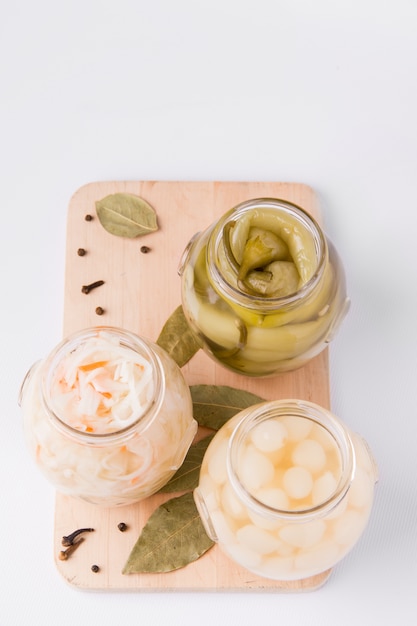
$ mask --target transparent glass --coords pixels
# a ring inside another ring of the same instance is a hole
[[[118,506],[136,502],[154,493],[164,485],[181,465],[197,430],[197,424],[193,417],[190,391],[178,366],[160,347],[132,333],[113,327],[89,328],[70,336],[58,345],[46,359],[38,362],[31,368],[22,385],[19,401],[23,414],[25,438],[30,451],[37,465],[46,477],[59,491],[97,505]]]
[[[182,280],[182,303],[186,318],[208,354],[215,360],[235,372],[251,376],[268,376],[299,368],[323,350],[334,336],[349,307],[343,267],[336,250],[314,219],[298,206],[281,200],[260,198],[242,203],[228,212],[206,230],[195,235],[186,248],[178,270]],[[249,255],[256,250],[256,234],[261,245],[258,263],[242,273],[245,244]],[[277,244],[277,251],[268,256],[268,251]]]
[[[240,412],[218,431],[209,446],[203,460],[198,488],[194,492],[195,501],[207,533],[233,561],[260,576],[277,580],[301,580],[328,571],[352,549],[364,531],[371,512],[377,468],[367,445],[360,436],[352,432],[330,412],[313,403],[296,400],[282,400],[263,403]]]

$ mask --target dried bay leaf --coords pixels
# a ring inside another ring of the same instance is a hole
[[[208,436],[191,446],[181,467],[167,484],[161,489],[159,493],[171,493],[179,491],[188,491],[184,495],[171,499],[157,509],[148,520],[134,546],[123,569],[122,574],[147,573],[162,573],[179,569],[197,560],[215,544],[207,535],[195,504],[192,491],[198,484],[200,470],[203,457],[214,435]],[[200,425],[217,431],[232,417],[241,410],[264,401],[261,397],[249,392],[226,386],[199,384],[190,387],[193,403],[194,416]]]
[[[199,425],[218,430],[232,417],[240,411],[248,407],[264,401],[264,399],[250,392],[226,386],[216,385],[195,385],[190,387],[191,394],[193,402],[193,413],[195,418]]]
[[[199,558],[215,544],[206,534],[191,492],[179,497],[171,499],[159,507],[150,517],[130,554],[122,572],[124,574],[169,572],[183,567]]]
[[[158,230],[157,218],[155,210],[142,198],[133,194],[127,193],[116,193],[107,196],[95,203],[98,218],[102,226],[111,234],[123,237],[133,238],[153,232]]]
[[[190,328],[184,314],[181,304],[175,310],[168,319],[164,325],[156,342],[160,346],[172,357],[177,364],[181,367],[187,363],[201,347],[200,344]]]
[[[206,437],[191,446],[181,466],[167,484],[160,489],[160,493],[170,493],[195,489],[198,485],[202,460],[209,444],[214,436],[214,434]]]

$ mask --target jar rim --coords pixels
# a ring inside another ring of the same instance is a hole
[[[151,349],[150,342],[142,337],[130,331],[114,326],[100,325],[79,330],[65,337],[49,354],[42,363],[41,381],[40,388],[41,400],[48,417],[60,432],[87,445],[99,445],[115,443],[135,435],[139,423],[142,431],[149,426],[158,412],[163,401],[165,385],[165,379],[164,370],[158,354]],[[120,340],[120,345],[140,354],[147,359],[151,366],[154,384],[153,397],[137,417],[130,421],[129,424],[111,432],[103,433],[86,432],[69,425],[58,413],[51,398],[50,390],[53,374],[61,358],[89,339],[98,335],[98,333],[105,333]]]
[[[216,288],[236,304],[259,311],[260,307],[266,310],[296,304],[312,292],[321,279],[327,261],[328,251],[327,241],[321,228],[316,219],[300,206],[292,202],[277,198],[265,197],[247,200],[237,205],[224,214],[212,227],[207,247],[207,265],[212,273]],[[296,291],[289,295],[273,297],[267,296],[263,297],[259,295],[243,291],[232,284],[228,281],[219,267],[218,259],[220,247],[224,238],[224,231],[228,224],[247,211],[254,208],[274,208],[289,212],[308,228],[314,240],[317,258],[317,266],[311,277]]]
[[[266,401],[244,410],[242,418],[235,426],[228,442],[226,462],[228,477],[233,488],[246,505],[262,516],[274,519],[285,519],[289,520],[300,519],[306,521],[311,518],[321,516],[326,514],[337,506],[345,496],[353,480],[356,466],[356,458],[354,446],[348,431],[344,424],[328,410],[312,402],[302,400],[285,399],[279,400]],[[264,420],[281,416],[297,416],[311,420],[323,428],[331,436],[337,447],[341,461],[341,469],[337,486],[329,497],[318,504],[309,508],[289,510],[275,508],[266,504],[258,499],[244,486],[239,478],[236,466],[239,445],[249,432],[251,427]]]

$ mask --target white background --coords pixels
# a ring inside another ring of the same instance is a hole
[[[2,4],[0,24],[0,147],[1,389],[2,407],[0,495],[0,626],[27,624],[228,624],[329,624],[416,624],[417,560],[417,288],[417,2],[413,0],[208,0],[74,0],[70,2],[11,0]],[[307,594],[283,595],[255,593],[92,593],[69,588],[54,568],[52,549],[54,494],[28,457],[23,441],[17,394],[21,380],[31,363],[44,355],[61,339],[66,211],[72,192],[89,181],[114,179],[225,180],[267,180],[302,182],[312,185],[321,198],[325,224],[345,263],[353,308],[331,349],[332,405],[334,412],[369,441],[381,469],[372,519],[362,539],[321,590]]]

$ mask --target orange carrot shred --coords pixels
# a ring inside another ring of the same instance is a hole
[[[97,368],[102,367],[103,367],[108,364],[108,363],[107,359],[106,361],[99,361],[82,365],[78,366],[79,369],[84,372],[90,371]]]

